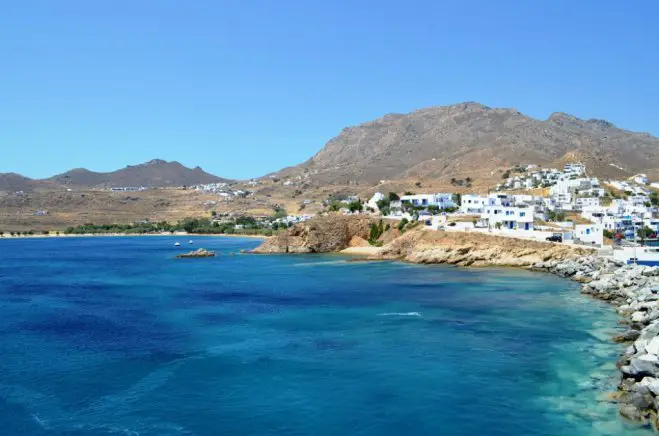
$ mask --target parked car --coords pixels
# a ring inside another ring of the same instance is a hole
[[[551,236],[546,238],[547,241],[554,242],[562,242],[562,235],[558,234],[555,234]]]

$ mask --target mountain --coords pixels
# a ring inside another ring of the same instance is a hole
[[[37,183],[35,180],[25,177],[19,174],[13,173],[0,173],[0,191],[16,192],[21,191],[30,191],[34,188]]]
[[[516,164],[560,165],[565,162],[578,160],[584,163],[592,174],[602,177],[624,177],[641,171],[659,177],[659,139],[648,134],[632,132],[617,128],[610,122],[595,119],[583,120],[564,113],[554,113],[546,120],[536,120],[513,109],[496,109],[472,102],[447,106],[426,108],[407,114],[390,114],[376,120],[345,129],[336,137],[332,139],[312,158],[300,165],[282,170],[277,174],[284,176],[306,175],[318,184],[327,183],[349,183],[372,184],[384,179],[427,178],[445,178],[449,176],[472,175],[479,177],[500,178],[499,172]]]
[[[173,187],[231,181],[208,173],[198,167],[190,169],[179,163],[155,159],[140,165],[128,166],[122,169],[107,173],[91,171],[83,168],[74,169],[47,179],[31,179],[15,173],[0,173],[0,191],[8,192],[42,190],[47,190],[59,187],[86,188],[138,187]]]
[[[173,187],[229,181],[203,171],[199,166],[192,169],[186,167],[178,162],[168,162],[163,160],[155,159],[143,164],[126,167],[116,171],[105,173],[90,171],[86,169],[74,169],[50,178],[49,181],[62,185],[77,187]]]

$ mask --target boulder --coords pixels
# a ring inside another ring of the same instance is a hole
[[[645,377],[655,377],[659,372],[659,361],[654,355],[654,360],[650,360],[644,357],[652,355],[641,355],[641,356],[632,358],[629,365],[620,367],[622,373],[637,380],[641,380]]]
[[[659,355],[659,336],[655,336],[655,337],[650,340],[650,341],[645,347],[646,352],[650,354],[655,356]]]
[[[634,341],[640,336],[640,332],[637,330],[629,329],[624,332],[615,336],[614,335],[613,341],[617,343],[621,343]]]

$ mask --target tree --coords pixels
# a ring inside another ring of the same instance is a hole
[[[216,217],[217,215],[217,211],[213,210],[212,212],[211,210],[211,215],[212,217]]]
[[[45,230],[41,232],[43,233],[41,234],[45,235],[49,235],[50,232],[46,230]]]
[[[414,192],[409,191],[405,191],[404,195],[408,196],[411,195],[415,195]]]
[[[338,211],[341,209],[342,205],[340,202],[336,201],[333,201],[329,204],[328,209],[329,211],[334,212]]]
[[[382,216],[383,215],[388,215],[390,212],[390,200],[386,199],[384,199],[376,202],[376,204]]]
[[[274,218],[277,219],[284,218],[288,215],[286,210],[282,207],[277,206],[274,210],[275,211]]]
[[[505,171],[502,175],[502,179],[508,179],[510,176],[510,171],[509,170]]]
[[[376,241],[380,238],[382,231],[381,227],[376,224],[377,223],[372,223],[370,229],[369,240],[368,240],[371,245],[374,245]],[[380,221],[380,226],[382,223],[382,221]]]
[[[389,192],[388,196],[388,200],[391,202],[393,202],[400,201],[400,197],[394,192]]]
[[[361,212],[363,209],[363,205],[358,201],[351,201],[348,205],[348,210],[351,212]]]
[[[643,227],[638,229],[637,232],[638,237],[641,239],[641,243],[644,244],[646,239],[647,238],[655,232],[650,228],[646,226]]]
[[[452,199],[455,204],[460,205],[461,203],[461,194],[459,193],[457,193],[452,195]]]
[[[659,206],[659,193],[655,192],[652,192],[650,195],[650,201],[653,206]]]
[[[403,231],[405,227],[409,222],[410,221],[406,218],[403,218],[399,223],[397,227],[399,231],[403,232]]]
[[[473,179],[469,177],[468,176],[465,180],[466,182],[470,184],[471,183],[473,182]]]
[[[495,224],[495,228],[498,230],[500,230],[502,226],[502,223],[500,222],[496,222]]]
[[[422,185],[423,184],[419,181],[418,180],[415,184],[415,186],[420,188]]]
[[[435,215],[439,214],[440,210],[439,206],[433,205],[431,205],[427,207],[427,210],[430,214]]]
[[[4,231],[0,231],[0,237],[3,237],[4,235]]]
[[[239,225],[242,225],[247,228],[252,228],[257,227],[257,223],[255,218],[254,217],[246,216],[240,216],[235,219],[235,223]]]

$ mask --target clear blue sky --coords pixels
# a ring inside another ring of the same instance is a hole
[[[180,161],[189,166],[198,165],[220,176],[235,178],[255,177],[306,160],[343,128],[390,113],[471,100],[495,107],[513,107],[536,118],[545,118],[553,111],[564,111],[583,118],[605,118],[626,129],[659,133],[659,1],[556,0],[410,1],[261,1],[73,0],[43,1],[5,1],[0,11],[0,172],[18,172],[31,177],[45,177],[77,166],[103,172],[155,158]]]

